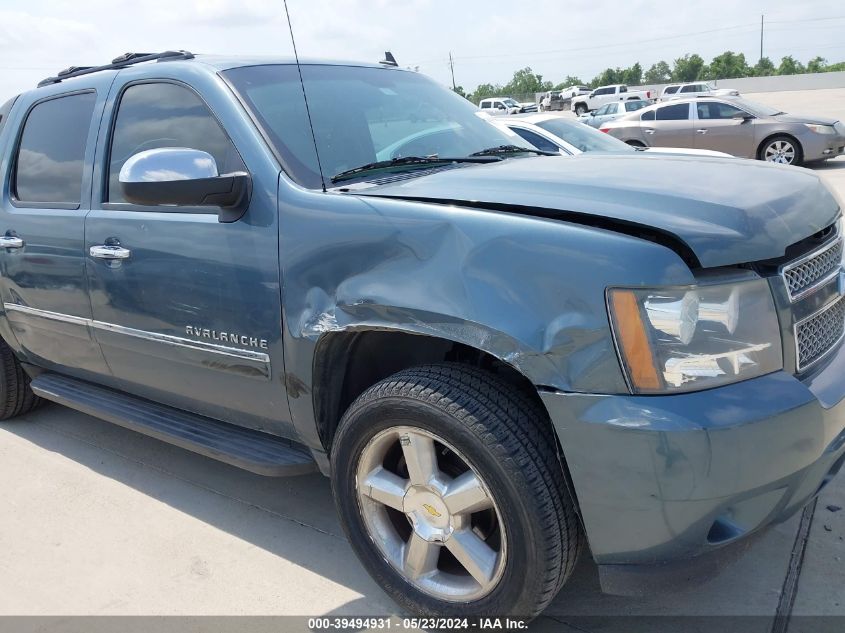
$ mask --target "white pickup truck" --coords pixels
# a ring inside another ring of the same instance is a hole
[[[610,85],[597,88],[587,95],[574,98],[572,101],[572,110],[579,116],[585,113],[596,109],[607,103],[614,101],[622,101],[634,99],[652,100],[651,91],[629,91],[627,85]]]

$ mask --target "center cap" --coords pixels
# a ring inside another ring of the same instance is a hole
[[[403,507],[404,511],[411,521],[417,534],[426,540],[432,542],[444,542],[448,538],[452,531],[450,514],[440,495],[425,488],[411,486],[404,497]]]

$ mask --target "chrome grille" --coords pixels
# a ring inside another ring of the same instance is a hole
[[[837,276],[842,263],[843,249],[843,238],[839,237],[822,248],[783,267],[782,273],[791,302],[796,301]]]
[[[795,324],[795,337],[797,352],[797,371],[802,371],[819,360],[835,347],[842,338],[845,331],[845,298],[840,297],[815,314]]]

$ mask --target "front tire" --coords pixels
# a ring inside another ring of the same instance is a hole
[[[558,459],[555,439],[543,409],[523,392],[498,377],[478,369],[455,364],[437,364],[408,369],[379,382],[357,398],[344,415],[332,449],[332,483],[336,505],[351,544],[368,572],[397,603],[414,614],[450,617],[485,615],[535,616],[551,601],[573,570],[581,545],[581,534],[573,502],[566,489],[563,469]]]
[[[26,413],[34,409],[41,403],[41,399],[34,394],[30,387],[30,378],[24,371],[20,363],[6,342],[0,339],[0,421],[9,419]]]
[[[780,164],[799,166],[803,163],[803,150],[800,143],[793,137],[785,135],[778,135],[765,140],[761,145],[758,151],[758,159],[768,162],[772,162]]]
[[[575,111],[576,115],[580,116],[588,111],[584,104],[578,103],[575,107]]]

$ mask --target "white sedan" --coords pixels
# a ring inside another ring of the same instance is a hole
[[[489,119],[491,123],[519,136],[537,149],[559,153],[565,155],[574,155],[586,152],[620,152],[643,151],[650,153],[675,154],[732,158],[731,154],[710,150],[659,147],[649,148],[635,148],[619,140],[575,120],[566,118],[555,114],[533,114],[526,116],[518,116],[496,119]]]

